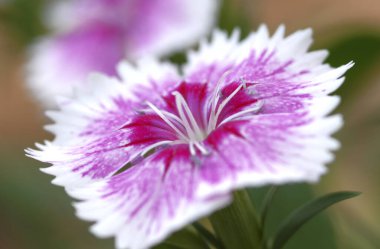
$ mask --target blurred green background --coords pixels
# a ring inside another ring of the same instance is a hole
[[[306,225],[288,244],[287,249],[325,249],[356,248],[371,249],[380,248],[380,107],[380,0],[315,0],[311,1],[303,0],[282,1],[270,0],[224,0],[219,19],[219,26],[229,31],[236,26],[240,27],[244,34],[256,29],[259,23],[267,23],[273,33],[278,24],[285,23],[288,34],[300,28],[313,27],[315,41],[313,49],[327,48],[331,51],[328,62],[335,66],[354,60],[357,65],[347,73],[346,83],[337,93],[342,96],[342,103],[337,111],[343,113],[345,118],[345,126],[337,135],[343,146],[337,153],[337,160],[329,166],[330,170],[317,185],[311,186],[301,184],[281,187],[270,213],[270,231],[290,211],[312,197],[339,190],[353,190],[363,192],[361,196],[336,206]],[[0,201],[0,249],[101,249],[114,248],[112,239],[104,240],[96,239],[87,231],[89,224],[76,218],[70,200],[61,188],[50,184],[51,177],[38,171],[41,164],[25,157],[23,150],[35,142],[50,138],[51,135],[43,131],[42,126],[49,122],[44,116],[42,109],[33,99],[24,85],[24,65],[30,43],[45,31],[41,22],[42,12],[49,0],[10,0],[0,2]],[[256,201],[260,202],[265,189],[256,189],[251,192]]]

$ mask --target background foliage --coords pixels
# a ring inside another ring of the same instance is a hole
[[[317,0],[313,1],[295,0],[290,1],[260,0],[225,0],[219,18],[219,27],[230,31],[236,26],[240,27],[244,35],[257,28],[258,24],[263,22],[268,24],[272,32],[282,22],[288,27],[288,33],[304,27],[312,27],[315,32],[315,42],[314,49],[327,48],[331,51],[328,63],[337,66],[352,60],[356,62],[355,66],[347,75],[347,81],[337,93],[343,97],[338,111],[343,113],[346,121],[344,129],[337,135],[344,146],[337,154],[337,159],[330,167],[330,172],[315,186],[300,184],[281,187],[270,210],[268,232],[273,232],[275,226],[293,209],[315,196],[334,191],[345,190],[353,190],[363,192],[360,197],[339,205],[307,224],[289,243],[286,248],[291,249],[327,249],[354,248],[371,249],[380,248],[380,201],[379,197],[380,155],[380,22],[380,2],[376,0]],[[43,115],[41,109],[28,93],[23,83],[23,72],[29,44],[46,31],[41,23],[42,11],[48,0],[10,0],[0,2],[0,201],[0,248],[11,249],[102,249],[113,248],[113,240],[98,240],[87,232],[88,224],[74,217],[74,210],[71,205],[72,200],[66,196],[63,189],[50,184],[51,177],[39,172],[38,168],[41,164],[25,157],[23,149],[52,136],[43,131],[41,127],[48,122]],[[265,188],[250,190],[251,197],[259,204],[262,200]]]

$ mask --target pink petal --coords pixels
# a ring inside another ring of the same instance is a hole
[[[75,87],[88,87],[86,83],[86,79],[91,72],[101,72],[111,76],[117,75],[115,65],[124,57],[124,36],[118,27],[103,23],[97,23],[92,23],[70,33],[59,35],[55,37],[44,39],[33,48],[32,53],[31,60],[28,65],[27,71],[28,81],[30,87],[40,99],[50,106],[54,106],[56,96],[72,96]]]
[[[214,195],[207,198],[197,198],[194,194],[198,184],[197,170],[189,159],[189,153],[186,146],[175,146],[157,153],[138,165],[108,180],[95,183],[86,187],[69,191],[71,195],[84,201],[76,204],[77,215],[84,219],[97,222],[90,230],[100,237],[116,236],[116,248],[147,248],[156,244],[161,241],[171,233],[185,225],[228,204],[230,198],[225,195]]]

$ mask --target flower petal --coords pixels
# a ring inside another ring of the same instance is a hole
[[[47,23],[55,29],[65,31],[75,29],[85,23],[97,21],[104,21],[115,24],[123,28],[126,36],[126,53],[129,58],[138,58],[147,55],[164,55],[191,45],[208,32],[214,24],[216,16],[216,12],[219,4],[219,0],[111,0],[81,0],[75,1],[58,2],[52,5],[50,13],[47,19]]]
[[[199,197],[215,194],[222,194],[238,188],[260,186],[268,184],[281,184],[291,182],[316,182],[320,176],[326,172],[325,164],[331,162],[333,156],[330,151],[339,148],[337,141],[329,136],[341,127],[342,121],[340,116],[334,116],[326,118],[315,117],[301,113],[282,113],[280,114],[265,114],[254,116],[248,121],[237,121],[229,123],[220,128],[210,135],[207,141],[208,146],[212,148],[213,153],[201,162],[201,184],[197,192]]]
[[[159,98],[161,98],[161,94],[171,88],[176,86],[181,81],[181,77],[178,72],[179,70],[175,65],[168,62],[161,62],[157,59],[153,57],[145,57],[136,61],[135,65],[132,64],[125,61],[120,63],[117,68],[122,82],[124,83],[127,91],[134,94],[134,99],[138,101],[143,100],[154,102]]]
[[[217,0],[161,0],[138,0],[140,10],[132,22],[131,28],[127,31],[129,39],[128,44],[128,53],[131,58],[137,58],[152,54],[160,56],[181,50],[182,48],[191,46],[208,33],[214,24],[219,1]]]
[[[27,67],[27,75],[29,87],[34,91],[36,96],[48,106],[55,106],[55,100],[57,96],[72,96],[74,87],[88,87],[86,80],[88,74],[94,71],[101,72],[111,76],[117,75],[115,66],[124,56],[124,46],[123,35],[118,27],[103,23],[92,23],[82,28],[67,34],[60,35],[50,38],[45,38],[35,45],[31,51],[31,55]]]
[[[197,170],[189,159],[190,155],[186,146],[176,146],[163,150],[146,159],[140,164],[106,181],[100,181],[80,189],[72,189],[68,192],[74,197],[84,201],[76,204],[77,214],[80,218],[97,222],[90,230],[99,237],[107,237],[115,235],[117,248],[129,248],[134,249],[147,248],[161,241],[172,232],[205,215],[228,204],[230,200],[229,195],[214,195],[203,198],[196,198],[194,194],[198,184]]]
[[[280,26],[271,38],[266,27],[262,25],[257,32],[250,35],[239,44],[239,33],[236,29],[229,38],[223,31],[215,31],[210,42],[203,41],[198,52],[189,52],[188,57],[189,62],[185,65],[184,70],[186,79],[191,82],[207,82],[212,85],[220,84],[225,85],[238,81],[251,84],[250,91],[254,97],[265,102],[261,112],[268,113],[291,112],[305,107],[305,103],[315,96],[322,96],[332,93],[344,82],[343,74],[353,66],[352,62],[335,69],[322,62],[327,56],[327,51],[306,52],[312,41],[310,29],[299,31],[284,39],[284,27]]]
[[[45,127],[55,135],[54,142],[47,142],[43,145],[38,145],[39,150],[28,149],[27,154],[36,159],[54,165],[41,171],[57,176],[53,183],[67,187],[82,185],[94,179],[102,179],[111,175],[126,164],[135,153],[132,148],[123,146],[128,142],[128,134],[120,128],[130,119],[131,113],[134,113],[133,106],[128,97],[132,95],[125,91],[124,85],[114,79],[99,75],[93,75],[90,79],[92,87],[88,89],[84,89],[76,93],[81,96],[77,102],[70,99],[61,104],[61,110],[48,112],[48,114],[56,123]]]

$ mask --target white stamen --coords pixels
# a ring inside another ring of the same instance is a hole
[[[180,119],[175,115],[169,112],[164,110],[160,110],[162,113],[163,114],[168,117],[173,119],[182,124],[182,120]],[[149,109],[148,108],[146,109],[135,111],[140,114],[145,114]],[[150,105],[149,108],[151,108]],[[151,104],[150,101],[149,103]],[[156,108],[158,109],[157,106]]]
[[[215,116],[215,122],[216,122],[220,114],[223,109],[234,96],[240,91],[243,86],[244,85],[239,85],[234,91],[234,92],[227,97],[219,106],[218,110]]]
[[[207,155],[211,153],[199,142],[190,142],[189,145],[190,152],[192,156],[196,156],[196,152],[195,147],[199,149],[199,150],[203,155]]]
[[[244,110],[234,114],[223,120],[218,126],[218,127],[222,125],[235,119],[240,118],[240,117],[250,113],[257,113],[257,111],[259,111],[263,105],[263,101],[258,101],[256,105],[253,107]]]
[[[177,121],[177,122],[182,124],[182,120],[180,118],[173,114],[169,112],[162,110],[161,111],[162,113],[168,117],[169,117]]]
[[[195,143],[194,143],[196,147],[200,150],[203,155],[207,155],[209,154],[209,150],[208,152],[207,150],[201,143],[197,142]]]
[[[195,147],[194,149],[194,144],[195,143],[191,142],[189,144],[189,149],[192,156],[195,156],[196,154]]]
[[[242,77],[241,76],[240,80],[242,83],[244,89],[248,88],[247,87],[247,84],[245,83],[247,83],[245,79]]]
[[[162,111],[161,111],[155,106],[152,103],[148,102],[147,101],[148,106],[162,119],[180,136],[185,141],[189,141],[189,140],[174,124],[166,117]]]
[[[145,156],[148,152],[155,148],[163,145],[167,145],[176,143],[178,141],[174,141],[164,140],[166,141],[161,141],[153,144],[147,147],[141,152],[141,156]]]
[[[177,109],[179,113],[182,123],[187,131],[190,138],[193,138],[190,140],[201,140],[204,138],[202,134],[202,132],[197,123],[188,105],[181,94],[176,91],[172,93],[175,96],[176,100]],[[186,117],[186,116],[184,112],[184,109],[189,119],[193,129],[191,128],[187,118]]]
[[[178,92],[174,92],[173,94],[176,98],[176,103],[180,118],[173,114],[168,112],[159,110],[156,106],[149,102],[147,102],[148,106],[166,123],[180,136],[182,140],[168,141],[170,140],[161,141],[153,144],[144,149],[144,151],[140,154],[143,156],[153,149],[159,146],[171,144],[171,145],[175,144],[188,143],[191,155],[196,156],[196,148],[204,155],[210,154],[207,150],[199,141],[204,140],[203,134],[196,121],[188,105],[181,94]],[[187,138],[172,122],[168,119],[171,118],[183,125],[186,130],[188,134]],[[194,131],[189,123],[188,119],[189,119],[195,131]]]
[[[218,81],[216,85],[214,90],[213,95],[209,102],[211,105],[211,107],[210,116],[208,120],[207,130],[209,133],[209,127],[208,127],[211,122],[210,122],[215,113],[216,107],[219,100],[220,87],[222,83],[223,82],[224,82],[227,77],[232,71],[233,70],[226,70],[228,71],[224,72],[220,79]],[[204,120],[207,120],[207,110],[210,108],[208,107],[205,112],[206,117],[205,118]]]
[[[172,93],[175,97],[175,102],[179,116],[164,110],[160,110],[153,104],[147,101],[147,104],[162,120],[176,132],[179,137],[178,140],[168,141],[170,140],[161,141],[153,144],[145,148],[141,154],[143,156],[153,149],[160,146],[178,144],[188,144],[191,155],[196,157],[198,149],[203,155],[207,155],[210,153],[202,142],[211,132],[217,128],[218,119],[223,110],[231,100],[233,98],[237,95],[240,90],[249,90],[250,88],[244,79],[240,79],[241,83],[233,92],[218,105],[220,97],[220,89],[222,84],[231,71],[226,71],[222,76],[216,85],[214,92],[203,113],[203,121],[207,131],[203,131],[198,124],[188,104],[180,92],[176,91]],[[252,106],[237,113],[231,115],[220,122],[219,126],[236,119],[240,119],[247,118],[256,113],[261,109],[264,101],[260,100]],[[180,130],[186,130],[185,133]],[[178,127],[179,124],[183,127]]]
[[[240,91],[243,86],[243,84],[241,84],[219,105],[218,110],[214,116],[213,114],[210,118],[210,121],[208,127],[208,132],[210,132],[214,129],[216,128],[216,124],[220,114],[221,113],[223,109],[234,96]]]

